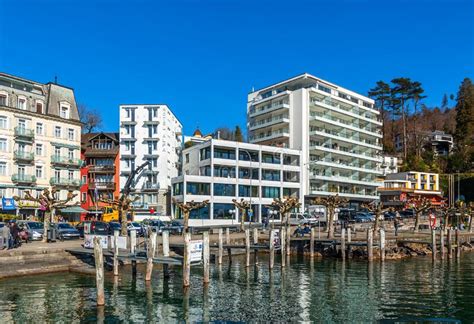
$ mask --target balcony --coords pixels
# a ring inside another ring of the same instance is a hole
[[[142,190],[145,191],[157,191],[160,187],[159,183],[156,183],[146,182],[143,186]]]
[[[264,141],[278,138],[283,137],[288,137],[290,136],[289,131],[288,129],[282,129],[284,130],[279,130],[271,132],[268,132],[267,134],[259,136],[252,136],[250,137],[250,141],[251,143],[260,142]]]
[[[377,144],[375,141],[371,141],[366,139],[362,139],[359,137],[353,135],[349,135],[343,130],[339,131],[322,128],[314,126],[310,128],[310,135],[316,135],[342,141],[348,143],[364,146],[378,150],[382,150],[382,146]]]
[[[32,142],[34,141],[34,137],[35,135],[34,130],[25,128],[23,127],[18,127],[18,126],[14,128],[14,135],[16,139],[25,141]]]
[[[84,155],[87,157],[114,157],[118,154],[119,148],[120,147],[116,146],[109,149],[89,149],[84,152]]]
[[[290,108],[290,106],[288,102],[274,102],[276,103],[271,103],[257,108],[253,107],[249,110],[249,117],[254,117],[267,113],[276,111],[281,109],[285,109],[286,110]]]
[[[363,133],[381,138],[383,137],[379,128],[373,128],[366,126],[361,126],[361,124],[356,122],[351,122],[335,117],[334,117],[327,113],[311,112],[310,115],[310,120],[320,121],[318,122],[326,123],[343,128],[346,128],[354,131]]]
[[[33,152],[15,151],[14,152],[14,160],[24,162],[28,162],[30,163],[34,161],[34,154]]]
[[[286,114],[286,116],[278,116],[271,118],[269,118],[254,122],[250,123],[249,128],[251,130],[253,130],[271,126],[282,123],[290,123],[289,118]]]
[[[101,190],[115,190],[115,182],[108,182],[96,181],[92,181],[88,183],[88,189],[91,190],[96,190],[94,189]]]
[[[374,187],[379,187],[383,184],[381,182],[377,182],[369,179],[360,178],[356,176],[349,176],[349,177],[337,175],[331,176],[333,175],[316,174],[318,173],[311,172],[310,175],[310,179],[313,180],[331,181],[332,182],[345,183],[356,184]]]
[[[32,175],[24,174],[13,174],[11,178],[13,183],[20,184],[35,184],[36,182],[36,176]]]
[[[380,163],[382,162],[382,158],[380,157],[376,154],[372,154],[354,150],[349,151],[336,148],[332,148],[325,146],[322,145],[318,143],[310,143],[310,151],[314,150],[317,151],[322,151],[341,155],[368,160]]]
[[[89,173],[115,173],[115,165],[92,165],[90,166],[89,167]]]
[[[79,188],[81,185],[81,181],[78,179],[58,178],[54,177],[50,179],[50,184],[53,186],[61,187],[74,188]]]
[[[82,166],[83,162],[81,159],[72,158],[65,156],[52,155],[51,158],[51,163],[55,165],[59,165],[63,166],[74,167],[80,168]]]

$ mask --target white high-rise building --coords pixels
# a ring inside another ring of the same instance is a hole
[[[145,162],[150,161],[150,168],[144,171],[142,176],[137,178],[133,187],[134,191],[132,196],[140,197],[134,204],[135,215],[138,219],[150,216],[150,209],[155,210],[157,214],[162,216],[170,215],[170,195],[168,195],[172,178],[178,176],[178,167],[182,142],[182,124],[166,105],[157,104],[143,105],[130,105],[120,105],[120,187],[123,188],[130,172]]]
[[[376,176],[383,174],[378,165],[382,162],[381,156],[382,122],[379,117],[380,113],[374,106],[374,100],[308,74],[303,74],[250,93],[249,92],[247,110],[249,142],[254,143],[286,147],[302,151],[303,173],[304,184],[302,190],[307,204],[315,196],[325,196],[338,194],[349,199],[353,203],[378,199],[376,188],[381,185],[376,180]]]

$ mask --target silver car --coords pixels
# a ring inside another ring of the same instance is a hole
[[[40,222],[32,221],[27,221],[19,220],[21,221],[17,221],[17,225],[21,228],[25,228],[28,233],[28,236],[30,240],[42,240],[44,232],[44,224]]]

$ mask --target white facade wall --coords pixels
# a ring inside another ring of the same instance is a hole
[[[236,224],[240,222],[240,216],[237,209],[233,206],[232,199],[240,200],[242,198],[251,203],[254,216],[251,221],[261,222],[263,217],[268,217],[266,207],[272,203],[274,198],[282,198],[297,191],[302,204],[303,201],[301,174],[302,169],[301,162],[301,152],[297,150],[237,142],[212,139],[183,150],[183,175],[173,179],[173,197],[178,201],[188,202],[192,200],[199,202],[206,200],[210,201],[207,213],[203,213],[195,218],[190,219],[190,226]],[[192,189],[187,185],[208,184],[208,191],[204,190],[198,194],[193,194]],[[233,194],[225,195],[218,191],[220,185],[231,185],[235,190]],[[222,149],[234,152],[235,158],[222,158],[217,152]],[[239,186],[256,187],[251,198]],[[266,170],[272,170],[280,178],[276,181],[270,179]],[[245,173],[250,168],[259,174],[256,179],[251,178],[249,173]],[[280,160],[279,163],[269,163],[269,159],[264,159],[270,155],[274,161]],[[264,197],[278,191],[278,195],[274,197]],[[172,208],[174,217],[178,217],[176,208]],[[204,156],[202,152],[209,149],[209,156]],[[286,181],[285,175],[292,177],[293,181]],[[291,162],[285,163],[285,157],[291,157]],[[249,161],[247,151],[252,155],[252,161]],[[229,215],[228,210],[235,210],[234,215]],[[222,205],[228,206],[223,210]],[[235,171],[234,176],[231,170]]]
[[[176,177],[178,173],[179,156],[182,143],[182,125],[176,117],[166,105],[120,105],[120,185],[122,189],[131,171],[148,160],[151,162],[151,167],[146,170],[141,177],[136,178],[134,195],[138,196],[139,200],[135,204],[136,214],[147,213],[149,209],[153,208],[161,215],[168,215],[166,195],[171,185],[171,178]]]
[[[382,136],[381,131],[382,123],[379,119],[379,111],[375,109],[373,100],[310,75],[305,74],[248,94],[247,112],[249,140],[253,143],[286,147],[302,151],[304,189],[309,198],[339,194],[355,202],[367,201],[378,199],[376,188],[381,185],[375,179],[384,172],[378,167],[382,161],[380,154],[382,149],[381,142]]]

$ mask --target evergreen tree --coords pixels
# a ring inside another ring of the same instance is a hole
[[[242,142],[244,141],[243,137],[242,132],[239,126],[238,125],[235,127],[234,136],[234,140],[238,142]]]
[[[408,130],[407,119],[408,113],[407,108],[407,104],[409,100],[413,98],[412,91],[412,82],[409,78],[405,78],[396,78],[391,81],[395,85],[391,90],[392,96],[396,99],[398,103],[398,107],[401,113],[403,130],[403,140],[404,152],[403,156],[406,161],[408,154],[408,139],[407,128]]]
[[[391,94],[390,88],[389,84],[385,83],[386,82],[380,80],[376,82],[376,86],[368,91],[368,95],[374,100],[376,105],[380,110],[381,117],[383,124],[382,134],[384,135],[383,140],[383,147],[387,148],[392,145],[392,138],[388,134],[385,128],[387,124],[386,121],[386,109],[390,106]],[[393,134],[390,135],[393,136]]]
[[[457,102],[455,107],[456,113],[456,128],[454,136],[455,142],[459,152],[463,152],[467,149],[472,149],[474,142],[474,86],[469,78],[465,78],[461,85],[456,98]]]

